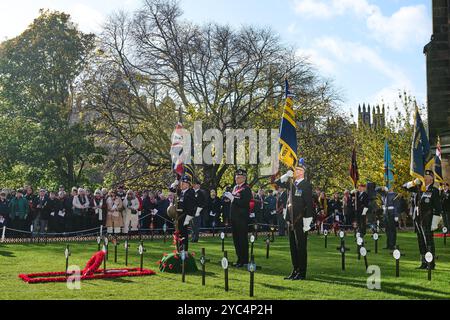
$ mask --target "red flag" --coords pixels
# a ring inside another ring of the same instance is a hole
[[[184,144],[182,132],[183,128],[182,123],[178,123],[176,126],[174,131],[172,135],[172,143],[170,153],[171,153],[173,170],[177,173],[178,176],[182,176],[184,171],[183,162],[184,162],[183,155],[183,142]]]

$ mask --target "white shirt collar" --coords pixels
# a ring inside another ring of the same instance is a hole
[[[295,184],[298,184],[304,180],[304,178],[300,178],[302,179],[295,180]]]

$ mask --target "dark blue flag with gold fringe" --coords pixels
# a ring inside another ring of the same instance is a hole
[[[280,145],[279,160],[283,163],[290,168],[294,168],[298,160],[297,153],[297,139],[296,130],[297,126],[295,120],[295,114],[293,108],[293,97],[289,90],[289,84],[287,79],[285,80],[286,96],[286,100],[280,127],[280,132],[279,141]]]
[[[411,153],[410,174],[414,177],[420,179],[423,187],[425,184],[424,177],[426,168],[428,164],[432,161],[431,149],[428,137],[417,107],[416,108],[414,120],[413,137],[412,142]]]

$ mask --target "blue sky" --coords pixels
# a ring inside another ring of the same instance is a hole
[[[199,23],[214,22],[225,23],[237,27],[244,25],[269,26],[280,35],[283,41],[297,50],[297,54],[308,57],[322,76],[333,80],[336,87],[342,92],[344,99],[342,105],[343,111],[356,113],[358,103],[381,104],[382,100],[391,104],[397,99],[399,89],[405,90],[415,96],[421,104],[426,102],[426,87],[425,58],[422,47],[429,41],[431,34],[431,0],[223,0],[181,0],[180,4],[184,11],[184,18]],[[93,1],[45,0],[0,1],[0,39],[10,38],[20,33],[38,13],[38,8],[49,8],[61,10],[70,13],[83,31],[97,32],[106,16],[115,10],[122,9],[134,10],[140,6],[140,0],[97,0]]]

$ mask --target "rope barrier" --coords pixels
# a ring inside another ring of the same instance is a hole
[[[53,232],[47,233],[49,232],[32,231],[34,232],[29,231],[16,229],[8,227],[4,227],[7,231],[14,232],[22,234],[31,235],[31,237],[69,237],[73,236],[78,237],[87,237],[91,236],[98,235],[100,230],[100,226],[97,227],[76,231],[60,232],[62,233]],[[201,231],[209,230],[223,231],[230,230],[231,225],[224,226],[223,224],[218,226],[210,227],[202,227],[198,229]],[[165,228],[139,228],[137,232],[142,233],[164,232],[164,229]],[[264,223],[253,223],[249,224],[249,228],[257,226],[260,227],[277,227],[277,225]],[[158,214],[154,215],[152,214],[148,214],[138,219],[141,221],[147,217],[152,215],[157,216],[173,225],[174,223]],[[165,231],[168,232],[175,230],[173,227],[166,227]],[[331,226],[335,223],[328,223],[324,222],[323,225],[326,226]],[[353,227],[353,225],[339,225],[339,227]],[[102,228],[106,231],[105,227]]]

